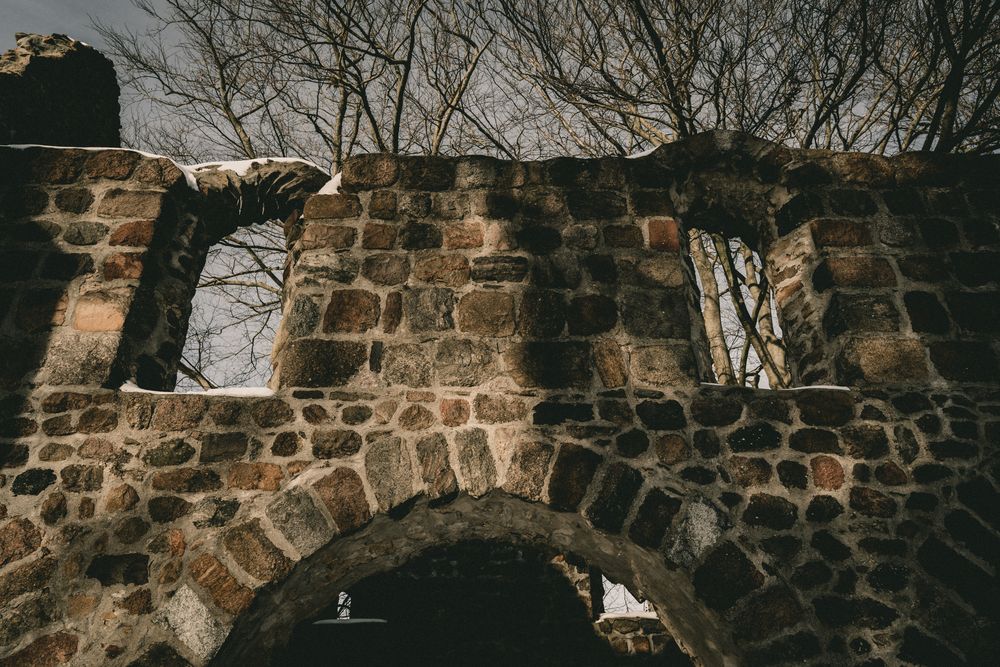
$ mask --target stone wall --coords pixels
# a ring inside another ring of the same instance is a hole
[[[63,35],[38,35],[17,33],[17,48],[0,55],[0,144],[37,144],[63,146],[91,146],[120,147],[120,123],[119,90],[112,62],[92,47]]]
[[[0,653],[8,665],[46,659],[85,665],[267,664],[299,624],[365,577],[395,570],[428,549],[472,539],[523,543],[582,558],[651,601],[672,637],[700,664],[987,664],[996,653],[998,492],[994,450],[1000,433],[1000,393],[997,386],[997,160],[906,155],[891,159],[786,149],[738,135],[717,133],[666,146],[640,160],[504,162],[481,159],[354,158],[344,167],[344,194],[310,199],[302,222],[290,218],[285,313],[276,350],[273,397],[123,393],[112,382],[140,374],[139,353],[65,356],[54,347],[65,336],[81,336],[75,315],[90,287],[134,289],[131,282],[105,284],[112,235],[135,219],[151,219],[153,238],[178,221],[125,208],[103,219],[110,182],[84,181],[95,201],[78,214],[58,204],[80,181],[48,166],[85,159],[75,151],[3,152],[6,174],[49,174],[8,182],[0,207],[9,260],[32,273],[4,268],[5,348],[26,338],[34,289],[65,293],[66,314],[54,325],[59,306],[44,307],[31,355],[7,355],[0,511]],[[683,242],[688,226],[728,230],[755,243],[768,263],[798,384],[842,383],[847,389],[758,390],[710,386]],[[207,232],[149,246],[143,271],[204,252]],[[119,190],[152,190],[180,212],[194,194],[135,180],[154,161],[142,159]],[[159,314],[136,306],[124,300],[124,330],[159,331]],[[72,249],[68,231],[93,220],[108,228],[84,254]],[[83,266],[48,278],[48,256],[67,256]],[[90,369],[58,384],[60,364]]]

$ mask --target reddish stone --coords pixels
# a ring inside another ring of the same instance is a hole
[[[116,608],[123,609],[129,613],[135,615],[141,615],[150,613],[152,609],[151,591],[147,588],[142,588],[131,593],[124,598],[115,601],[114,605]]]
[[[91,153],[84,166],[86,176],[93,178],[105,178],[115,180],[123,180],[129,178],[142,156],[137,152],[125,150],[106,150]]]
[[[218,559],[209,554],[202,554],[189,564],[189,571],[194,581],[204,588],[218,607],[231,614],[238,614],[245,610],[253,600],[254,594],[252,590],[240,584]]]
[[[37,527],[27,519],[20,518],[9,521],[0,528],[0,567],[24,557],[35,551],[41,545],[41,534]]]
[[[129,280],[142,278],[143,270],[143,255],[140,253],[116,253],[109,256],[105,261],[103,265],[103,274],[105,280],[125,279]]]
[[[122,300],[112,293],[106,292],[90,292],[80,296],[74,309],[73,327],[80,331],[96,332],[111,331],[120,331],[123,327],[126,315],[125,306]]]
[[[522,420],[527,414],[528,410],[524,401],[518,398],[502,395],[496,395],[478,394],[474,400],[474,408],[477,420],[486,423],[503,423]]]
[[[368,223],[364,226],[362,241],[362,247],[366,249],[378,249],[387,250],[392,248],[395,242],[397,234],[397,227],[393,225],[382,224],[378,223]]]
[[[382,328],[385,333],[391,334],[395,332],[401,321],[402,315],[402,293],[398,292],[391,292],[386,296],[385,309],[382,318]]]
[[[140,220],[120,224],[114,229],[109,240],[109,244],[113,246],[121,246],[146,247],[150,245],[153,239],[155,227],[155,222],[152,220]]]
[[[657,250],[674,251],[678,251],[680,247],[679,229],[677,221],[671,218],[659,218],[648,221],[647,225],[649,240],[649,247]]]
[[[468,401],[461,399],[442,399],[440,405],[440,411],[442,423],[447,426],[459,426],[467,423],[470,415],[470,407]]]
[[[449,224],[444,227],[443,238],[444,247],[448,249],[456,249],[477,248],[482,247],[484,240],[484,236],[482,223],[471,221],[462,222]]]
[[[340,533],[347,533],[359,528],[371,518],[370,510],[361,479],[354,470],[347,468],[338,468],[329,475],[315,483],[314,488],[332,516]]]
[[[468,260],[462,255],[435,255],[417,260],[413,270],[414,277],[418,280],[429,283],[457,287],[463,285],[468,282],[470,275],[470,268]]]
[[[159,217],[165,194],[160,192],[150,191],[131,191],[119,189],[113,189],[105,193],[98,209],[98,215],[102,217],[121,218],[119,217],[154,219]]]
[[[285,575],[291,569],[292,563],[265,535],[259,520],[253,520],[226,530],[223,541],[227,551],[235,562],[253,577],[263,581],[272,581]]]
[[[477,290],[466,294],[461,299],[458,306],[458,324],[461,331],[465,332],[488,336],[511,336],[514,332],[514,300],[512,295],[504,292]]]
[[[419,430],[423,430],[432,426],[436,420],[433,413],[428,409],[421,405],[410,405],[401,412],[398,419],[399,426],[403,429],[408,431]]]
[[[334,290],[330,296],[330,302],[323,319],[323,331],[327,333],[362,333],[376,326],[380,313],[380,301],[378,295],[367,291],[354,289]]]
[[[60,631],[54,634],[44,636],[35,640],[22,649],[0,660],[0,667],[52,667],[56,665],[68,663],[78,651],[79,638],[75,635]]]
[[[280,466],[270,463],[258,463],[236,462],[231,466],[227,487],[246,490],[255,490],[274,491],[279,490],[283,474]]]
[[[843,468],[837,459],[829,456],[822,455],[814,457],[810,462],[810,466],[812,471],[813,482],[816,487],[826,490],[835,490],[840,488],[844,484],[845,474]]]

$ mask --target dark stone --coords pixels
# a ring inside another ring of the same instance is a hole
[[[815,532],[809,544],[827,560],[837,562],[845,560],[851,556],[851,549],[825,530]]]
[[[516,232],[515,237],[519,247],[530,253],[538,255],[548,254],[562,245],[562,237],[559,231],[551,227],[543,226],[522,227]]]
[[[758,641],[775,635],[786,628],[796,625],[802,620],[803,610],[792,591],[782,586],[775,586],[754,595],[747,603],[737,617],[735,635],[738,641]]]
[[[887,563],[878,563],[865,577],[874,590],[885,592],[892,592],[899,591],[906,587],[909,581],[910,576],[910,572],[908,568],[899,564]]]
[[[567,403],[542,401],[534,406],[532,422],[536,425],[555,425],[570,421],[586,422],[593,420],[593,406],[589,404],[577,403]]]
[[[918,291],[914,292],[907,292],[904,296],[904,301],[911,323],[914,332],[944,334],[950,330],[950,321],[947,313],[934,294],[927,292]]]
[[[788,535],[779,535],[772,537],[766,538],[761,541],[761,548],[768,554],[780,561],[787,562],[795,558],[800,551],[802,546],[802,542],[799,538]]]
[[[129,663],[127,667],[191,667],[191,664],[180,655],[175,649],[165,642],[159,642],[153,644],[143,655],[133,662]]]
[[[732,607],[738,600],[762,586],[764,577],[746,556],[734,543],[726,541],[714,549],[694,572],[693,581],[696,593],[709,607],[717,611],[724,611]]]
[[[985,477],[976,477],[958,484],[956,488],[960,502],[970,509],[977,515],[988,523],[995,531],[1000,531],[1000,495]]]
[[[903,641],[897,657],[906,662],[921,665],[947,666],[965,664],[961,658],[939,641],[932,638],[922,632],[914,626],[908,626],[903,633]]]
[[[432,224],[411,222],[406,224],[400,229],[399,237],[402,248],[406,250],[416,250],[423,249],[440,248],[443,243],[443,236],[441,231],[437,226]]]
[[[791,449],[806,453],[833,453],[840,454],[842,451],[836,434],[828,430],[809,428],[805,428],[796,431],[790,436],[789,444]]]
[[[676,401],[643,401],[636,406],[636,414],[647,428],[654,430],[677,430],[686,427],[686,419],[681,405]]]
[[[287,431],[278,434],[274,439],[271,446],[271,451],[273,455],[286,457],[294,455],[299,449],[300,439],[297,433],[291,431]]]
[[[518,332],[523,336],[533,338],[553,338],[558,336],[562,333],[566,320],[566,305],[562,294],[556,291],[542,290],[534,290],[524,293],[518,315]]]
[[[235,432],[227,433],[208,433],[204,435],[199,460],[204,463],[241,459],[246,452],[248,445],[248,438],[245,433]]]
[[[21,473],[15,477],[10,489],[14,495],[37,495],[56,481],[56,476],[55,472],[49,469],[31,469]]]
[[[821,648],[819,640],[814,634],[806,632],[800,632],[774,641],[764,647],[751,650],[746,653],[747,667],[763,667],[780,664],[803,663],[820,654]]]
[[[146,451],[142,456],[142,460],[148,465],[156,467],[169,466],[182,464],[191,459],[195,452],[195,448],[182,439],[175,439],[160,444]]]
[[[797,509],[794,504],[783,498],[767,494],[755,494],[751,496],[747,507],[742,516],[743,522],[750,525],[761,526],[774,530],[785,530],[794,525],[797,519]]]
[[[288,342],[279,359],[280,386],[325,387],[344,385],[358,372],[368,359],[368,350],[363,342],[299,339]]]
[[[594,282],[606,284],[614,284],[618,282],[618,273],[616,267],[615,260],[609,255],[588,255],[583,260],[583,265],[589,274]]]
[[[681,499],[668,496],[658,489],[654,488],[648,493],[637,511],[636,517],[629,530],[629,538],[639,546],[654,549],[659,547],[674,518],[680,510],[682,503]]]
[[[807,508],[805,516],[808,521],[816,523],[827,523],[833,520],[843,512],[844,508],[837,499],[831,496],[815,496],[810,502]]]
[[[714,483],[717,479],[717,475],[716,471],[700,466],[691,466],[684,468],[681,472],[681,478],[688,481],[701,485],[706,485]]]
[[[814,426],[842,426],[851,420],[854,415],[854,398],[850,392],[839,390],[805,389],[795,393],[795,400],[800,412],[800,417],[804,423]]]
[[[886,456],[889,452],[887,435],[881,425],[865,424],[859,424],[843,428],[840,432],[843,440],[846,453],[853,458],[862,459],[877,459]]]
[[[98,555],[92,559],[86,571],[86,576],[99,580],[103,586],[122,585],[143,585],[148,583],[148,567],[149,557],[144,554],[135,554],[109,555]]]
[[[627,291],[621,296],[623,322],[626,332],[631,335],[642,338],[685,339],[690,337],[690,317],[685,294],[682,290],[670,289],[648,290]]]
[[[473,280],[477,282],[521,282],[528,273],[529,263],[527,258],[516,256],[502,256],[493,255],[484,257],[473,258],[471,275]]]
[[[992,615],[998,613],[998,597],[1000,593],[995,579],[937,538],[932,536],[925,541],[917,551],[917,559],[924,570],[955,591],[978,611],[983,614]]]
[[[103,481],[103,468],[99,466],[78,465],[74,464],[65,467],[60,471],[63,487],[66,491],[80,492],[95,491],[101,488]]]
[[[721,446],[719,438],[715,430],[700,430],[694,433],[694,447],[704,459],[710,459],[716,457],[720,452]]]
[[[823,319],[823,326],[828,336],[838,336],[843,333],[866,332],[899,332],[899,314],[892,300],[887,296],[875,294],[846,294],[838,292],[832,296]]]
[[[792,583],[797,587],[804,590],[808,590],[826,583],[832,579],[833,574],[831,569],[823,562],[818,560],[814,560],[797,567],[792,577]]]
[[[571,215],[577,220],[606,219],[620,217],[627,215],[627,205],[624,197],[619,192],[604,190],[583,189],[568,191],[566,197],[567,204]]]
[[[743,407],[742,402],[725,396],[711,395],[694,398],[691,404],[691,411],[693,419],[698,423],[704,426],[725,426],[736,422],[741,416]]]
[[[775,428],[769,424],[763,422],[759,422],[739,428],[730,434],[728,438],[728,444],[732,452],[764,451],[777,449],[781,441],[781,436]]]
[[[313,455],[320,459],[343,458],[354,454],[361,450],[362,438],[357,432],[348,430],[328,430],[324,431],[318,430],[313,435]]]
[[[864,597],[851,599],[834,596],[822,596],[817,598],[813,602],[816,613],[821,622],[825,625],[836,628],[843,627],[850,624],[869,629],[882,629],[887,627],[899,616],[898,612],[871,598]]]
[[[570,301],[567,318],[570,335],[581,335],[586,336],[605,332],[614,328],[617,323],[617,308],[615,302],[607,296],[593,294],[575,297]]]
[[[988,382],[996,379],[1000,372],[998,368],[997,359],[989,343],[980,342],[948,341],[930,343],[930,358],[938,371],[945,379],[952,380],[980,382]]]
[[[582,500],[602,460],[601,456],[590,450],[577,445],[563,444],[558,452],[549,483],[549,504],[556,509],[562,511],[575,511]]]
[[[523,387],[561,388],[579,386],[589,386],[593,372],[593,364],[590,344],[583,342],[524,342],[511,345],[504,356],[511,374],[516,382]]]
[[[600,483],[596,498],[586,510],[586,515],[595,527],[606,532],[616,533],[620,532],[631,507],[642,484],[642,475],[636,470],[619,462],[608,465]]]
[[[148,506],[150,517],[155,523],[167,523],[173,521],[182,517],[189,513],[192,507],[191,503],[182,498],[175,496],[160,496],[152,498],[148,501]]]
[[[850,507],[866,516],[888,518],[896,515],[897,507],[895,500],[872,488],[855,486],[850,489]]]

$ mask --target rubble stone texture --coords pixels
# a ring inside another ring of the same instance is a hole
[[[289,219],[283,325],[274,349],[273,398],[122,392],[122,381],[167,390],[184,337],[191,295],[211,236],[204,215],[211,194],[194,192],[169,162],[118,151],[0,149],[0,337],[0,608],[2,664],[151,665],[264,664],[299,624],[362,578],[394,570],[428,548],[470,540],[525,542],[581,558],[652,601],[671,636],[701,664],[988,664],[997,654],[998,479],[994,458],[1000,429],[997,353],[1000,322],[1000,160],[992,158],[903,154],[894,158],[793,150],[732,133],[711,133],[666,146],[643,158],[518,163],[481,158],[355,157],[346,163],[341,194],[312,197],[301,220]],[[775,288],[797,390],[775,391],[712,386],[684,239],[692,226],[740,235],[758,248]]]

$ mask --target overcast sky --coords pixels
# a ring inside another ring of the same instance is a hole
[[[126,24],[133,28],[140,28],[144,23],[144,14],[133,6],[129,0],[0,0],[0,53],[15,47],[14,32],[23,32],[47,34],[62,33],[100,48],[102,44],[98,34],[91,28],[92,18],[115,25]]]

